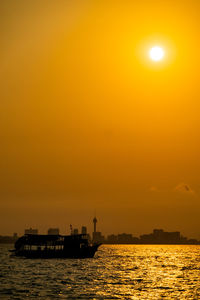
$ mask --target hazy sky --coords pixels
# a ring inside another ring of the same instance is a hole
[[[98,221],[97,228],[105,234],[125,232],[135,234],[148,233],[154,228],[162,228],[166,230],[178,230],[190,237],[200,238],[200,117],[200,87],[199,80],[200,58],[200,23],[199,18],[200,4],[199,0],[187,0],[105,1],[54,1],[0,0],[0,7],[0,203],[0,234],[11,234],[15,231],[22,234],[25,227],[38,227],[42,233],[52,226],[60,227],[62,233],[69,232],[69,225],[76,227],[86,225],[92,232],[92,220],[95,209]],[[148,52],[151,47],[158,44],[165,49],[165,58],[161,63],[150,62]]]

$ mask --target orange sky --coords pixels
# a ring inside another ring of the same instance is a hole
[[[199,18],[200,2],[192,0],[146,1],[50,1],[1,0],[0,5],[0,57],[1,61],[0,78],[0,91],[1,95],[0,110],[0,234],[10,234],[15,231],[21,234],[25,227],[37,227],[44,233],[48,227],[59,226],[62,232],[69,232],[69,224],[79,227],[84,224],[92,231],[91,221],[96,209],[99,229],[105,234],[126,232],[136,235],[150,231],[154,228],[162,228],[166,230],[179,230],[185,235],[200,238],[200,176],[199,101],[200,91],[198,76],[200,66],[199,51],[200,22]],[[148,49],[157,44],[164,46],[166,54],[165,59],[158,64],[148,60]]]

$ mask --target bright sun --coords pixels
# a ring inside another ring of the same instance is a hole
[[[152,60],[157,62],[158,61],[162,60],[164,56],[164,54],[165,54],[163,49],[162,48],[158,46],[155,46],[151,48],[149,52],[149,55]]]

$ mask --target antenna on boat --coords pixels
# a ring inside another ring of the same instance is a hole
[[[70,223],[70,228],[71,236],[73,233],[73,228],[71,224]]]

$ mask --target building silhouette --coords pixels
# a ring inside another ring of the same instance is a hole
[[[1,236],[0,234],[0,244],[10,244],[15,243],[18,238],[18,237],[17,233],[14,233],[13,236]]]
[[[140,239],[142,243],[159,244],[179,244],[183,242],[184,241],[186,241],[185,238],[180,235],[180,232],[166,232],[162,229],[154,229],[152,234],[145,234],[140,236]]]
[[[83,234],[87,234],[87,227],[86,226],[82,226],[81,233]]]
[[[18,239],[18,235],[15,231],[13,234],[13,239],[17,240]]]
[[[113,235],[115,234],[108,235],[107,240],[106,238],[105,243],[110,244],[138,244],[139,242],[139,238],[131,236],[133,235],[131,234],[121,233],[123,234]]]
[[[47,232],[48,235],[59,235],[59,228],[49,228]]]
[[[74,228],[73,231],[73,235],[78,235],[79,233],[78,229],[76,228]]]
[[[29,229],[25,229],[24,232],[24,234],[38,234],[38,229],[34,229],[30,227]]]
[[[122,233],[124,234],[113,235],[115,234],[108,235],[107,239],[104,242],[107,244],[200,244],[200,241],[199,241],[195,239],[187,239],[187,237],[182,236],[179,231],[171,232],[166,232],[162,229],[154,229],[152,233],[148,234],[144,234],[139,237],[140,238],[134,237],[130,234]]]
[[[92,239],[94,243],[103,243],[104,241],[104,236],[102,236],[101,232],[99,232],[96,230],[97,226],[96,227],[97,223],[97,220],[96,215],[93,220],[94,229],[92,237],[93,237]]]

